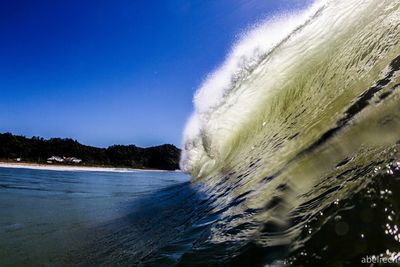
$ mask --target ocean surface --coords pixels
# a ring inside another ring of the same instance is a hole
[[[173,193],[188,185],[188,176],[180,172],[150,172],[146,171],[112,172],[63,171],[28,169],[0,168],[0,266],[132,266],[138,252],[135,247],[144,245],[152,237],[146,234],[148,228],[162,229],[163,221],[156,222],[145,218],[151,215],[157,216],[161,208],[160,200],[168,202],[169,197],[176,197]],[[150,243],[144,253],[149,253],[153,249]],[[163,232],[153,233],[162,237]],[[155,243],[159,237],[153,236]]]

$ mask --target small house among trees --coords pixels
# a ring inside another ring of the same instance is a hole
[[[74,157],[63,157],[53,156],[47,159],[47,163],[61,163],[74,164],[78,164],[82,162],[82,160]]]

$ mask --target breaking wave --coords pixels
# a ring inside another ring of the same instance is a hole
[[[292,110],[282,110],[283,103],[293,106],[291,99],[302,93],[303,98],[298,99],[305,103],[310,96],[321,104],[335,104],[334,99],[328,99],[332,94],[336,98],[352,91],[353,95],[361,92],[359,87],[347,85],[351,79],[362,80],[364,75],[373,74],[377,77],[377,69],[373,67],[391,58],[396,47],[397,28],[399,17],[396,11],[398,3],[394,1],[318,1],[306,10],[296,13],[282,15],[262,23],[247,33],[243,37],[234,47],[224,63],[214,73],[210,74],[196,93],[194,100],[195,109],[184,131],[184,148],[181,164],[181,168],[196,176],[207,175],[214,167],[218,168],[240,146],[254,143],[254,135],[275,126],[271,124],[286,114],[290,114]],[[330,79],[329,75],[337,75],[337,80]],[[314,85],[308,83],[318,78]],[[323,109],[318,109],[317,113],[322,113]],[[336,86],[335,81],[342,83]],[[335,111],[340,112],[339,106]]]
[[[327,262],[358,263],[363,255],[385,255],[389,257],[400,257],[398,227],[399,222],[400,164],[400,0],[322,0],[301,11],[277,16],[258,25],[244,35],[233,48],[222,65],[207,77],[194,96],[194,110],[184,130],[181,168],[192,176],[192,186],[205,195],[206,211],[194,221],[208,231],[202,239],[190,244],[177,261],[183,265],[203,263],[211,265],[223,263],[232,266],[240,266],[250,260],[257,266],[279,262],[297,265],[323,264]]]

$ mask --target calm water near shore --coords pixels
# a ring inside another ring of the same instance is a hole
[[[110,240],[102,236],[104,227],[125,218],[141,205],[139,200],[151,195],[165,188],[184,183],[189,179],[185,174],[178,172],[95,172],[59,171],[0,168],[0,266],[65,266],[82,263],[82,259],[88,258],[84,251],[91,251],[96,240]],[[101,261],[105,262],[108,255],[103,255]],[[110,248],[116,244],[109,244]]]

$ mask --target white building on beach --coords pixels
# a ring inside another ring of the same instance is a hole
[[[82,160],[74,157],[65,157],[53,156],[47,159],[47,163],[57,163],[78,164],[82,162]]]

